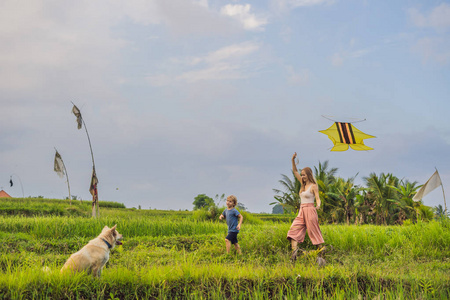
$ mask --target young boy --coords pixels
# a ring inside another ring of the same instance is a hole
[[[226,201],[227,209],[223,211],[219,218],[221,220],[225,218],[228,226],[228,234],[225,239],[226,245],[226,250],[229,254],[231,247],[232,243],[235,247],[237,253],[241,254],[241,250],[237,238],[237,233],[238,235],[243,220],[243,216],[237,211],[235,207],[237,204],[237,198],[233,195],[228,196]]]

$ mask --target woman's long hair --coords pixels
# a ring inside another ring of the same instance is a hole
[[[311,168],[307,167],[306,167],[302,169],[303,172],[304,170],[307,177],[307,178],[311,183],[316,184],[316,182],[312,171]],[[301,183],[301,187],[300,192],[304,192],[305,190],[306,183],[302,178]]]

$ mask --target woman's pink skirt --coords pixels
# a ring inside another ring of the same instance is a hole
[[[313,203],[309,203],[305,204],[301,204],[300,210],[298,216],[294,220],[287,234],[287,239],[293,239],[299,243],[303,243],[305,236],[307,230],[308,235],[311,240],[313,245],[316,245],[324,243],[321,231],[319,227],[317,211]]]

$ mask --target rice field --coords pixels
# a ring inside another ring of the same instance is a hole
[[[145,210],[118,208],[101,208],[101,219],[89,219],[90,205],[78,205],[76,215],[66,211],[75,209],[63,201],[48,202],[47,213],[31,215],[16,209],[16,214],[6,213],[0,215],[0,298],[7,299],[261,299],[450,299],[450,224],[449,220],[392,226],[321,225],[326,243],[334,249],[325,255],[327,265],[320,267],[316,264],[317,252],[308,240],[301,245],[308,252],[293,265],[290,261],[290,246],[285,237],[292,218],[283,216],[278,220],[269,216],[245,213],[243,226],[238,237],[243,255],[226,254],[224,240],[227,229],[225,222],[205,220],[199,212]],[[67,258],[99,234],[104,226],[115,225],[124,238],[123,245],[113,249],[100,279],[84,273],[64,277],[58,272]]]

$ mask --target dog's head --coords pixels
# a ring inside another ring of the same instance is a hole
[[[117,224],[110,228],[107,226],[104,227],[102,231],[102,235],[111,245],[113,249],[115,245],[122,245],[121,239],[122,241],[123,237],[116,229],[117,225]]]

